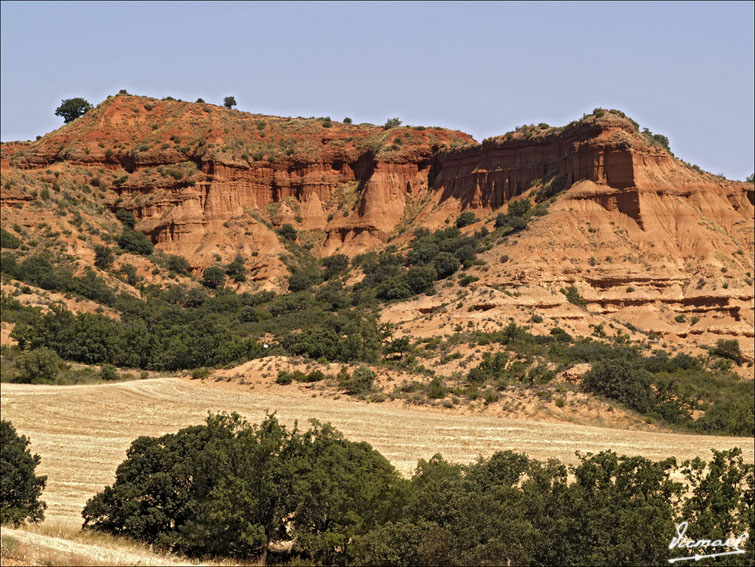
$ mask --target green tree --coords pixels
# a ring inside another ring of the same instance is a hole
[[[379,283],[376,289],[376,293],[377,297],[386,300],[402,299],[410,297],[412,293],[408,283],[407,277],[404,273],[391,276],[389,276]]]
[[[338,384],[350,394],[355,395],[366,393],[372,390],[376,377],[375,372],[366,366],[359,366],[350,377],[347,376]]]
[[[118,245],[126,251],[145,256],[151,255],[154,250],[154,245],[143,233],[132,230],[126,227],[118,239]]]
[[[100,379],[107,381],[113,381],[118,379],[119,375],[116,367],[110,364],[103,364],[100,368]]]
[[[177,255],[166,255],[166,262],[167,268],[171,271],[184,275],[189,275],[191,267],[188,261],[184,257]]]
[[[95,258],[94,265],[100,269],[105,270],[109,268],[112,264],[114,260],[114,254],[111,248],[107,246],[95,245],[94,248],[95,254]]]
[[[530,199],[526,198],[515,201],[509,203],[508,210],[508,214],[519,217],[523,217],[531,208],[532,203],[531,203]]]
[[[688,522],[689,526],[687,536],[696,539],[726,540],[732,535],[736,537],[746,532],[750,534],[745,546],[746,554],[740,558],[742,565],[752,565],[755,557],[755,549],[751,535],[755,530],[755,517],[752,513],[755,509],[755,466],[744,463],[741,449],[735,448],[729,450],[713,451],[713,459],[707,463],[699,458],[683,462],[682,471],[691,491],[690,497],[685,500],[682,508],[681,519]]]
[[[242,282],[246,280],[246,275],[247,271],[244,264],[244,260],[242,256],[237,255],[235,259],[230,263],[227,266],[225,271],[227,275],[237,282]]]
[[[206,287],[213,289],[217,289],[223,287],[225,280],[225,271],[216,266],[212,266],[205,269],[203,273],[201,283]]]
[[[682,484],[669,480],[675,465],[674,458],[656,462],[640,457],[620,457],[608,450],[595,455],[578,455],[581,463],[571,471],[576,481],[567,487],[562,486],[546,495],[543,504],[548,513],[536,518],[535,524],[544,544],[537,547],[534,554],[535,564],[583,565],[664,565],[670,556],[668,543],[675,530],[675,515],[673,505],[684,492]]]
[[[647,370],[634,364],[628,360],[612,359],[595,363],[590,371],[583,376],[581,386],[582,390],[598,394],[621,402],[633,409],[642,413],[648,413],[654,406],[654,396],[651,386],[653,381],[652,376]]]
[[[0,423],[0,523],[17,526],[27,520],[38,523],[44,519],[44,510],[47,504],[39,499],[46,484],[46,476],[38,476],[34,474],[36,466],[40,463],[40,456],[32,455],[28,447],[30,443],[26,437],[17,433],[15,429],[9,421],[3,420]]]
[[[470,211],[464,211],[457,219],[455,224],[458,228],[462,228],[471,224],[472,224],[478,220],[474,213]]]
[[[234,97],[232,96],[228,96],[224,98],[223,104],[226,108],[230,109],[237,105],[237,103]]]
[[[43,347],[36,348],[19,356],[16,362],[18,370],[18,381],[24,383],[40,384],[43,383],[51,383],[55,380],[62,365],[62,361],[55,351],[43,346]]]
[[[285,223],[277,230],[278,234],[284,238],[288,240],[295,241],[297,238],[297,232],[295,228],[289,223]]]
[[[347,256],[343,254],[337,254],[332,256],[326,257],[321,260],[321,263],[325,270],[324,269],[323,279],[326,280],[343,275],[344,276],[349,264],[349,260]]]
[[[456,272],[460,266],[459,260],[452,254],[448,252],[439,252],[433,261],[433,263],[439,279],[445,278]]]
[[[307,268],[302,269],[296,269],[288,278],[288,290],[295,293],[306,290],[320,282],[320,275],[318,270]]]
[[[407,279],[409,287],[413,293],[417,294],[427,292],[432,290],[434,281],[436,280],[438,276],[435,268],[431,265],[424,266],[414,266],[407,271]]]
[[[21,245],[21,240],[11,233],[4,229],[0,228],[0,248],[13,249],[19,248]]]
[[[55,115],[63,117],[66,124],[80,117],[93,108],[91,104],[84,99],[79,97],[68,99],[63,99],[60,106],[55,111]]]
[[[387,120],[383,126],[385,130],[386,130],[400,126],[402,122],[399,118],[395,117]]]
[[[736,339],[719,339],[714,347],[710,349],[712,355],[732,360],[738,365],[742,364],[743,359],[739,343]]]
[[[182,531],[183,545],[193,555],[213,555],[243,558],[259,557],[264,564],[270,542],[288,539],[285,527],[291,512],[294,477],[294,460],[301,451],[298,431],[288,432],[274,416],[268,416],[261,424],[250,426],[236,414],[226,415],[208,416],[207,425],[210,440],[199,458],[197,475],[196,516],[190,519]]]
[[[353,563],[354,551],[353,542],[368,531],[397,518],[399,506],[409,486],[385,458],[367,444],[348,441],[330,425],[312,420],[312,428],[303,435],[301,441],[301,458],[293,471],[293,513],[291,521],[294,549],[322,565]]]
[[[133,229],[136,223],[136,219],[132,211],[125,209],[118,209],[115,214],[116,218],[121,222],[128,228]]]

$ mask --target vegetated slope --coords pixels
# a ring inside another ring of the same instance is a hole
[[[3,144],[3,226],[18,226],[25,241],[43,223],[43,234],[58,233],[58,245],[87,265],[94,261],[93,245],[119,229],[110,212],[122,209],[134,212],[137,230],[147,235],[160,251],[185,257],[194,271],[241,256],[250,273],[241,287],[285,288],[287,242],[274,230],[289,223],[298,231],[298,242],[316,256],[357,253],[406,243],[416,227],[438,228],[455,219],[462,210],[474,211],[481,219],[464,231],[493,228],[494,213],[523,194],[552,205],[531,218],[528,229],[495,239],[483,257],[487,265],[469,268],[469,275],[480,278],[466,290],[440,288],[438,296],[389,308],[383,319],[403,322],[406,334],[445,332],[458,324],[496,322],[512,317],[521,324],[535,315],[549,320],[578,334],[589,334],[595,326],[623,324],[660,337],[669,346],[707,345],[721,338],[737,338],[748,360],[753,358],[753,185],[727,181],[677,160],[664,146],[664,139],[642,131],[620,112],[599,110],[562,128],[527,126],[477,145],[467,134],[437,128],[409,127],[388,128],[338,123],[327,119],[291,119],[249,114],[206,104],[121,95],[111,97],[85,116],[34,142]],[[165,282],[164,273],[139,257],[121,256],[115,261],[132,264],[140,278]],[[573,285],[586,302],[587,311],[573,307],[561,290]],[[448,316],[441,324],[437,311],[440,305]],[[476,293],[473,305],[462,296]]]
[[[80,525],[81,511],[87,499],[113,481],[116,467],[124,459],[128,445],[139,435],[164,435],[185,426],[202,423],[209,411],[237,411],[253,422],[261,422],[266,412],[275,411],[281,422],[291,425],[297,420],[312,418],[331,423],[352,441],[366,441],[388,458],[402,474],[409,476],[419,458],[428,459],[438,452],[452,462],[470,462],[480,455],[488,456],[499,450],[514,450],[538,459],[559,458],[563,463],[576,464],[575,451],[594,452],[611,449],[621,454],[644,456],[656,460],[673,455],[680,461],[697,456],[708,460],[711,449],[742,447],[745,462],[753,463],[752,438],[719,437],[622,430],[471,415],[449,416],[448,412],[432,411],[342,400],[322,400],[305,393],[231,389],[178,379],[157,379],[113,384],[64,387],[15,384],[3,384],[1,401],[4,419],[10,419],[19,432],[32,440],[31,450],[43,456],[37,472],[49,477],[43,498],[47,503],[46,517],[48,521]]]

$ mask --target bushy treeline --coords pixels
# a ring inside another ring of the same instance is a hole
[[[39,287],[45,290],[72,293],[86,298],[101,304],[111,306],[115,300],[116,295],[108,286],[104,280],[91,268],[87,269],[84,276],[75,276],[69,267],[53,262],[48,255],[40,254],[29,256],[19,263],[13,253],[4,253],[0,265],[2,273],[22,282]]]
[[[345,294],[345,304],[362,305],[373,303],[375,298],[383,300],[406,299],[416,294],[430,292],[435,281],[447,278],[463,268],[472,266],[477,260],[477,254],[484,248],[483,239],[489,232],[484,228],[472,235],[464,236],[457,226],[431,232],[426,229],[416,230],[405,254],[399,253],[394,245],[379,253],[371,252],[355,256],[351,261],[344,255],[340,254],[322,259],[318,265],[309,265],[302,267],[293,267],[289,282],[289,291],[296,292],[306,290],[323,282],[328,282],[321,291],[332,296],[336,291]],[[350,267],[361,269],[365,275],[361,282],[346,290],[340,283],[340,277],[346,275]]]
[[[269,333],[277,338],[278,354],[298,354],[335,361],[376,361],[380,355],[382,339],[374,315],[361,309],[351,308],[336,312],[332,311],[332,298],[323,297],[319,300],[309,292],[279,296],[269,292],[237,294],[226,289],[211,295],[199,287],[187,290],[180,285],[165,289],[152,286],[144,289],[144,300],[120,293],[110,305],[119,313],[120,319],[89,313],[73,314],[63,306],[54,306],[46,314],[25,312],[12,334],[22,350],[49,347],[64,359],[91,364],[109,363],[119,366],[159,370],[177,370],[220,365],[248,360],[263,355],[263,350],[256,337]]]
[[[604,342],[588,338],[575,339],[559,328],[552,329],[550,335],[534,335],[512,323],[498,332],[472,334],[466,339],[477,344],[501,344],[510,352],[486,353],[479,365],[471,369],[466,376],[467,387],[475,390],[486,385],[500,389],[512,384],[541,384],[550,381],[556,373],[546,365],[553,364],[557,370],[582,362],[590,362],[593,368],[582,377],[581,390],[616,400],[636,411],[672,424],[702,432],[743,436],[755,436],[755,389],[751,381],[742,380],[715,362],[706,366],[703,359],[685,354],[678,354],[672,357],[664,351],[655,351],[649,356],[644,355],[637,345]],[[710,349],[712,354],[730,360],[737,357],[739,347],[720,340],[717,346]],[[696,409],[706,413],[698,419],[692,419]]]
[[[419,461],[411,480],[403,479],[389,462],[367,444],[348,441],[330,426],[315,422],[309,431],[289,430],[270,415],[259,425],[248,425],[236,415],[211,415],[204,424],[158,438],[141,437],[135,440],[117,471],[115,483],[91,499],[83,510],[85,527],[131,537],[195,557],[217,556],[276,563],[345,565],[660,565],[683,553],[668,548],[679,521],[689,521],[691,537],[716,539],[753,531],[754,466],[743,463],[741,450],[716,451],[710,464],[697,459],[678,465],[673,458],[659,462],[607,453],[580,455],[577,466],[567,466],[555,460],[541,462],[508,450],[466,465],[453,464],[439,456]],[[747,555],[731,558],[732,564],[752,564],[753,541],[746,542]],[[682,475],[688,487],[673,479]]]

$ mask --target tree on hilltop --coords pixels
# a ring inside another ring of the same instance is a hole
[[[234,97],[232,96],[228,96],[224,98],[224,102],[223,103],[226,108],[230,109],[237,105],[237,103]]]
[[[66,124],[80,117],[93,108],[89,102],[79,96],[75,98],[67,99],[63,99],[60,106],[55,110],[55,115],[63,117]]]
[[[395,117],[387,120],[383,127],[387,130],[390,129],[395,128],[401,125],[403,123],[402,122],[399,118]]]

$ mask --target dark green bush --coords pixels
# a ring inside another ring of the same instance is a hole
[[[440,279],[446,278],[456,272],[460,267],[460,262],[454,255],[448,252],[439,252],[432,262],[439,278]]]
[[[118,239],[118,245],[126,251],[141,255],[150,255],[154,250],[154,244],[142,233],[126,228]]]
[[[655,404],[653,391],[651,387],[653,380],[652,376],[647,370],[629,361],[616,359],[614,360],[600,361],[594,364],[592,369],[583,376],[581,387],[584,391],[595,393],[621,402],[633,409],[642,413],[647,413],[651,411]]]
[[[206,287],[213,289],[218,289],[224,286],[225,280],[225,271],[216,266],[212,266],[205,269],[203,273],[201,283]]]
[[[740,365],[744,361],[741,351],[739,343],[736,339],[719,339],[714,347],[709,347],[712,355],[732,360],[735,364]]]
[[[461,228],[465,227],[478,221],[478,220],[474,213],[470,211],[467,211],[460,214],[455,223],[456,227]]]
[[[118,209],[115,214],[116,218],[126,226],[130,229],[134,229],[136,223],[136,219],[132,211],[125,209]]]
[[[18,357],[16,364],[18,371],[17,381],[24,383],[41,384],[54,382],[62,366],[62,361],[56,352],[46,347],[39,347],[31,350]]]
[[[226,274],[230,277],[237,282],[242,282],[246,280],[246,276],[247,270],[245,267],[243,258],[241,256],[237,256],[226,268]]]
[[[12,249],[16,249],[20,247],[22,243],[20,239],[6,230],[0,227],[0,248]]]
[[[175,255],[166,255],[165,259],[168,270],[184,275],[189,275],[191,267],[187,260],[181,256]]]
[[[109,268],[112,264],[114,260],[114,254],[111,248],[106,246],[99,245],[95,245],[94,248],[95,254],[95,258],[94,265],[100,269],[105,270]]]
[[[339,386],[345,389],[347,393],[354,395],[364,394],[372,390],[376,376],[375,372],[365,366],[360,366],[355,370],[351,376],[341,376],[339,382]]]
[[[573,284],[567,288],[561,290],[566,297],[569,302],[580,307],[585,308],[587,304],[586,300],[584,300],[575,286]]]
[[[119,375],[116,367],[110,364],[103,364],[100,368],[100,379],[107,381],[113,381],[119,379]]]
[[[41,522],[44,518],[45,502],[40,501],[41,494],[45,487],[47,476],[35,476],[35,470],[41,459],[38,455],[32,455],[28,447],[30,443],[26,437],[17,433],[15,429],[9,421],[3,420],[0,423],[0,524],[18,526],[27,520],[33,522]]]
[[[280,236],[287,240],[295,241],[297,238],[297,231],[291,224],[287,223],[281,226],[277,231]]]

